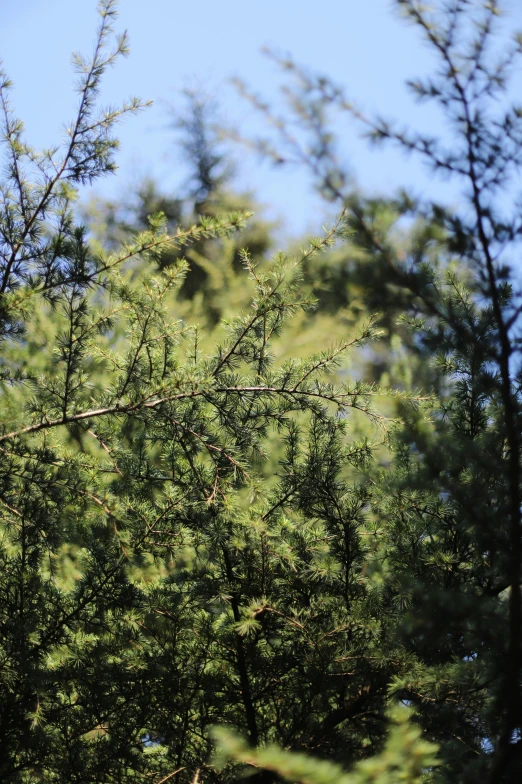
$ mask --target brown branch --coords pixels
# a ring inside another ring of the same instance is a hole
[[[240,635],[236,632],[235,639],[238,671],[249,736],[250,741],[254,747],[258,745],[259,737],[255,706],[252,695],[243,641]],[[236,582],[233,571],[232,563],[228,549],[224,545],[222,549],[226,572],[228,581],[232,589],[231,596],[231,602],[234,619],[237,624],[241,619],[239,607],[239,598],[237,592],[233,587]]]
[[[170,779],[175,775],[180,772],[186,769],[185,767],[179,767],[171,773],[166,776],[156,783],[159,784],[163,784]]]
[[[151,400],[149,399],[152,395],[135,403],[124,405],[117,403],[111,406],[88,410],[50,420],[43,421],[0,436],[0,443],[15,438],[36,433],[45,430],[82,421],[110,415],[123,415],[133,413],[143,409],[154,409],[166,403],[204,397],[208,400],[209,392],[202,390],[195,390],[191,392],[183,392]],[[316,398],[328,402],[335,403],[339,407],[350,406],[349,400],[360,397],[374,396],[382,393],[369,391],[353,392],[343,392],[327,394],[320,391],[300,390],[293,387],[264,386],[255,386],[219,387],[213,390],[217,393],[236,394],[273,394]],[[374,418],[384,421],[386,417],[379,415],[374,412],[367,412]],[[352,407],[360,408],[352,402]]]
[[[110,16],[105,16],[103,20],[99,31],[90,68],[85,80],[79,107],[76,118],[75,124],[67,151],[60,167],[55,171],[55,175],[48,182],[38,203],[31,216],[27,219],[20,237],[12,249],[11,255],[7,263],[0,288],[0,294],[4,294],[9,282],[9,278],[18,253],[38,217],[45,209],[47,203],[56,185],[63,175],[66,169],[74,149],[83,116],[88,94],[90,90],[94,71],[101,65],[98,61],[99,52],[102,46],[105,33],[110,22]]]

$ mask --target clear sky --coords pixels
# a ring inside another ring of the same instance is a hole
[[[263,45],[283,54],[290,53],[297,62],[334,78],[362,108],[430,128],[437,125],[438,118],[430,108],[415,106],[404,86],[405,79],[428,73],[434,63],[417,33],[393,13],[391,0],[269,0],[247,3],[242,0],[121,0],[117,29],[129,31],[132,54],[107,76],[102,101],[115,103],[131,94],[154,100],[154,107],[120,127],[119,175],[96,186],[97,192],[115,196],[134,178],[153,173],[167,191],[181,181],[186,173],[174,150],[168,110],[187,81],[196,81],[220,102],[225,120],[232,125],[253,124],[253,113],[229,85],[230,76],[238,75],[257,92],[275,100],[279,75],[261,51]],[[95,0],[1,0],[0,59],[15,84],[13,99],[18,114],[24,120],[29,141],[39,146],[49,146],[56,141],[61,126],[73,117],[76,97],[71,88],[74,80],[70,64],[70,51],[91,52],[97,20]],[[303,173],[275,170],[241,154],[239,184],[258,193],[283,220],[287,231],[294,235],[306,228],[317,231],[323,215]],[[442,196],[448,186],[437,183],[416,163],[394,152],[374,152],[358,139],[354,126],[346,125],[341,129],[343,152],[363,188],[385,192],[404,184]],[[522,28],[522,2],[509,0],[507,28]]]

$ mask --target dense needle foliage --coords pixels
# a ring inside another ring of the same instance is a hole
[[[397,2],[440,55],[440,70],[430,81],[411,84],[418,95],[440,103],[455,141],[451,146],[360,115],[337,86],[283,63],[298,85],[290,95],[304,142],[288,134],[284,118],[272,124],[283,136],[259,142],[280,163],[292,152],[309,166],[325,198],[339,202],[338,218],[300,251],[267,257],[271,227],[250,221],[250,201],[230,190],[225,162],[207,132],[203,104],[190,94],[183,146],[195,169],[187,196],[164,197],[154,183],[145,183],[132,206],[90,205],[90,232],[75,217],[78,186],[114,170],[114,124],[143,105],[136,99],[118,109],[98,110],[97,97],[102,74],[127,47],[123,36],[111,50],[115,0],[104,0],[94,57],[77,57],[79,108],[61,147],[40,153],[29,146],[11,108],[8,78],[0,82],[4,176],[0,188],[1,397],[0,468],[0,775],[5,782],[229,782],[245,764],[259,781],[343,782],[516,781],[521,772],[520,707],[520,452],[519,301],[509,264],[516,256],[520,227],[516,209],[508,215],[522,148],[522,113],[517,107],[498,109],[520,42],[499,62],[491,51],[498,6],[458,0],[432,13],[411,0]],[[434,168],[464,179],[467,203],[461,213],[408,195],[370,200],[353,192],[336,162],[326,109],[334,106],[359,118],[376,141],[390,140],[425,157]]]

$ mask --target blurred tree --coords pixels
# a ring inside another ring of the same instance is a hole
[[[222,143],[217,127],[217,114],[218,108],[215,102],[199,90],[186,88],[183,92],[187,104],[179,114],[173,109],[175,119],[174,126],[181,133],[180,146],[184,159],[192,169],[187,179],[188,195],[194,202],[194,212],[205,214],[205,206],[208,201],[221,192],[230,181],[234,171],[233,164],[222,148]]]
[[[107,250],[148,227],[148,216],[160,212],[164,213],[170,232],[182,226],[187,228],[203,217],[214,218],[221,214],[237,211],[252,213],[259,209],[251,195],[235,193],[230,185],[234,166],[221,147],[217,133],[214,129],[216,109],[212,102],[187,89],[183,94],[185,100],[181,110],[175,114],[174,127],[178,132],[178,145],[188,176],[179,193],[172,195],[163,194],[159,183],[147,179],[137,185],[131,195],[120,202],[92,199],[82,210],[83,217],[93,236]],[[255,217],[238,233],[226,238],[204,238],[181,251],[173,248],[163,253],[158,262],[161,269],[177,264],[183,257],[189,265],[178,295],[186,302],[180,314],[213,328],[225,314],[237,313],[248,304],[249,293],[244,284],[244,264],[242,250],[246,248],[255,264],[266,258],[273,245],[272,225]]]

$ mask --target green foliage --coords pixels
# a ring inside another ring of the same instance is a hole
[[[177,247],[166,249],[157,261],[161,269],[178,264],[182,257],[187,261],[187,268],[178,298],[178,312],[193,323],[203,324],[208,332],[231,314],[236,314],[249,305],[250,291],[244,285],[244,253],[256,264],[267,259],[269,250],[273,247],[270,224],[252,216],[259,208],[249,194],[236,194],[228,187],[232,167],[224,156],[211,121],[215,110],[210,102],[187,90],[185,112],[175,123],[180,134],[179,145],[191,172],[181,194],[163,194],[161,184],[146,179],[134,187],[130,195],[117,202],[110,202],[93,199],[83,209],[83,216],[93,238],[105,249],[117,246],[148,226],[149,215],[161,212],[165,215],[169,231],[175,231],[181,226],[188,228],[202,219],[215,218],[230,213],[247,213],[251,219],[240,230],[225,238],[216,236],[197,238],[181,252]]]
[[[0,469],[0,720],[2,781],[16,782],[206,781],[225,784],[237,777],[239,762],[257,768],[256,781],[351,782],[517,780],[520,768],[520,444],[519,301],[509,261],[518,247],[518,216],[506,214],[512,176],[519,171],[521,123],[518,108],[496,111],[517,46],[499,66],[489,52],[498,6],[460,1],[430,12],[411,0],[397,2],[440,55],[441,68],[431,81],[414,83],[416,94],[439,102],[456,141],[450,147],[356,112],[338,87],[283,63],[298,84],[291,100],[304,135],[312,135],[304,159],[327,199],[339,201],[339,217],[321,236],[269,259],[270,225],[248,220],[252,201],[233,192],[201,102],[192,94],[183,128],[195,175],[186,194],[165,195],[155,183],[144,183],[131,204],[90,204],[87,229],[74,218],[77,187],[113,170],[114,124],[141,102],[98,113],[96,99],[103,71],[127,48],[124,37],[109,49],[115,3],[100,4],[101,24],[92,60],[74,59],[80,72],[78,113],[63,147],[39,153],[28,145],[10,108],[8,79],[2,81],[4,180],[0,189],[1,396]],[[358,117],[375,141],[390,140],[427,158],[435,170],[464,178],[468,202],[462,213],[405,195],[370,200],[352,191],[335,158],[335,139],[326,122],[333,106]],[[220,730],[221,751],[232,764],[215,765],[211,728],[219,724],[247,737],[250,745]],[[278,117],[284,151],[273,138],[259,143],[281,161],[295,142]]]
[[[79,114],[63,157],[44,159],[11,134],[11,114],[5,113],[7,177],[3,192],[1,277],[3,294],[2,423],[0,450],[2,643],[1,722],[5,747],[0,768],[7,781],[130,781],[153,775],[160,779],[181,765],[185,779],[211,758],[209,726],[223,720],[248,733],[254,743],[287,738],[299,747],[312,743],[347,761],[360,754],[360,732],[349,720],[373,707],[361,726],[369,748],[379,737],[389,674],[400,672],[400,661],[378,652],[386,629],[379,622],[379,606],[364,603],[362,526],[368,496],[359,474],[372,458],[369,442],[345,443],[348,410],[373,418],[376,386],[333,376],[345,353],[375,337],[372,321],[314,355],[276,360],[274,350],[289,319],[314,305],[301,280],[302,262],[334,243],[341,220],[295,258],[281,252],[261,268],[244,252],[243,287],[249,286],[249,310],[231,312],[215,342],[176,314],[189,247],[227,240],[243,225],[244,213],[220,218],[201,213],[197,224],[168,233],[164,215],[153,215],[146,230],[120,244],[90,242],[72,212],[76,185],[112,169],[110,130],[120,113],[96,119],[94,100],[102,71],[114,59],[104,53],[115,4],[101,5],[102,23],[92,62],[84,62]],[[346,655],[365,663],[355,678],[344,673]],[[374,671],[377,679],[368,688],[366,676]]]
[[[230,759],[252,767],[272,771],[290,782],[300,781],[304,784],[398,784],[404,782],[415,784],[430,781],[430,771],[439,764],[435,755],[438,747],[421,739],[421,730],[408,720],[411,713],[404,707],[397,707],[389,713],[391,725],[383,750],[378,754],[357,764],[351,772],[347,773],[339,766],[329,761],[319,760],[307,755],[284,751],[274,745],[260,749],[252,749],[234,735],[221,728],[215,730],[219,753],[216,763],[220,766]]]
[[[433,75],[409,84],[417,98],[436,102],[449,131],[444,140],[406,129],[389,120],[365,116],[345,95],[344,90],[323,76],[315,77],[286,59],[279,64],[294,82],[285,89],[296,134],[288,133],[289,118],[271,118],[272,133],[253,143],[276,160],[299,159],[309,167],[319,191],[344,207],[352,247],[346,254],[364,302],[382,303],[383,325],[395,341],[400,336],[410,355],[399,359],[405,370],[385,365],[386,380],[409,384],[416,377],[436,394],[426,405],[432,423],[411,410],[402,412],[403,424],[393,433],[394,471],[387,465],[374,478],[376,493],[372,497],[381,563],[378,573],[389,610],[396,613],[395,642],[413,657],[409,675],[392,679],[390,692],[414,705],[428,734],[441,744],[443,764],[435,776],[442,781],[475,781],[485,776],[492,782],[518,780],[521,770],[521,613],[520,319],[519,287],[512,264],[518,253],[519,224],[515,194],[520,172],[521,126],[519,107],[506,100],[507,82],[520,56],[520,37],[497,43],[498,3],[483,2],[440,3],[428,8],[412,0],[398,0],[397,7],[421,33],[440,63]],[[464,202],[461,212],[400,193],[394,200],[362,199],[350,186],[335,157],[336,141],[328,119],[334,109],[354,117],[374,143],[390,142],[421,156],[434,172],[461,180]],[[253,96],[252,103],[266,115],[268,109]],[[408,231],[395,229],[401,219],[408,220]],[[399,316],[399,332],[392,322]]]

